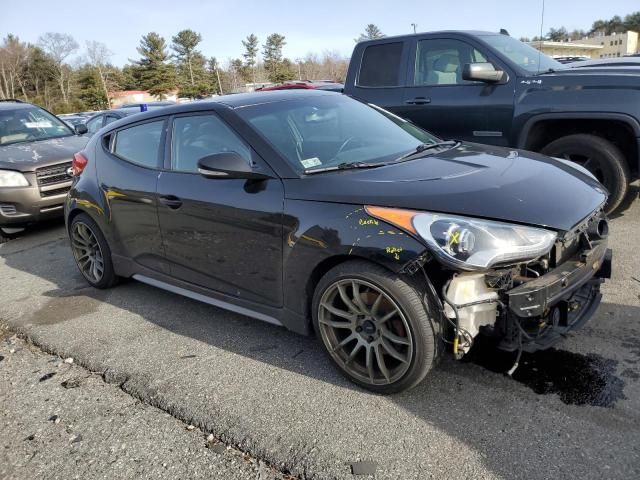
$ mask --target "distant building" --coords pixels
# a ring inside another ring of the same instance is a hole
[[[170,93],[162,97],[150,95],[148,91],[136,90],[129,90],[127,91],[115,91],[109,92],[109,96],[112,108],[116,108],[126,103],[142,103],[163,100],[177,101],[177,92]]]
[[[593,59],[604,58],[621,57],[625,55],[638,53],[640,50],[639,37],[638,32],[630,31],[626,31],[628,32],[609,35],[604,35],[584,38],[579,40],[557,41],[534,41],[528,43],[533,47],[552,57],[572,57],[585,56]]]
[[[599,53],[599,57],[591,57],[594,58],[605,58],[620,57],[631,54],[640,53],[639,35],[638,32],[632,31],[627,31],[627,32],[603,36],[598,36],[582,40],[583,43],[595,45],[599,45],[603,48]]]

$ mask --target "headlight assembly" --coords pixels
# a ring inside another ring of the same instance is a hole
[[[366,211],[372,216],[393,224],[421,238],[431,247],[432,253],[444,263],[454,268],[466,270],[478,270],[490,268],[496,265],[532,260],[547,253],[552,247],[556,239],[557,233],[543,229],[453,215],[367,206]]]
[[[29,186],[28,182],[22,173],[16,171],[8,170],[0,170],[0,187],[16,187]]]

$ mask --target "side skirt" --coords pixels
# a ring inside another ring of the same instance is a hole
[[[139,274],[134,274],[132,278],[146,284],[202,302],[240,314],[244,315],[279,326],[284,326],[281,322],[275,318],[249,309],[220,300],[180,287],[166,283],[162,281]]]

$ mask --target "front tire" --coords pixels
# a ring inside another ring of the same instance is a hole
[[[423,380],[435,363],[440,341],[435,332],[428,312],[418,292],[410,283],[378,266],[364,261],[353,261],[338,265],[324,275],[315,290],[312,307],[313,322],[316,335],[342,374],[359,385],[374,392],[388,394],[410,389]]]
[[[72,250],[76,264],[85,279],[91,286],[101,289],[109,288],[117,283],[118,278],[115,274],[112,262],[110,248],[104,236],[95,221],[84,212],[73,218],[69,231]]]
[[[554,157],[563,158],[577,163],[589,170],[609,191],[609,197],[605,209],[606,213],[610,214],[618,208],[624,199],[628,191],[630,179],[629,167],[624,156],[617,146],[605,139],[594,135],[584,134],[574,134],[555,140],[542,149],[541,153]]]

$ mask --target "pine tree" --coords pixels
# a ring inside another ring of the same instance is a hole
[[[356,43],[361,41],[377,39],[385,37],[385,36],[376,24],[368,24],[365,29],[365,32],[360,35],[355,41]]]
[[[176,88],[177,84],[174,66],[168,63],[169,57],[166,47],[166,43],[163,37],[154,32],[152,32],[142,37],[140,44],[137,50],[141,57],[139,61],[135,62],[139,68],[141,85],[144,89],[148,90],[151,95],[156,95],[162,97]]]
[[[256,69],[257,57],[259,49],[259,41],[257,36],[251,33],[242,43],[245,48],[245,52],[243,56],[245,60],[245,65],[252,75],[252,80],[255,85],[256,81]]]
[[[197,67],[203,67],[203,64],[194,62],[194,59],[199,56],[198,61],[202,59],[201,53],[195,49],[202,40],[201,35],[189,29],[181,30],[177,35],[172,37],[172,48],[175,53],[174,57],[176,58],[178,67],[181,72],[181,91],[186,84],[193,89],[200,80],[203,72],[203,68],[198,69]]]
[[[288,66],[284,63],[283,52],[283,48],[286,44],[284,36],[276,33],[273,33],[267,37],[266,43],[263,46],[263,58],[265,67],[268,73],[269,80],[273,82],[281,82],[295,78],[295,74],[290,67],[290,61]]]

